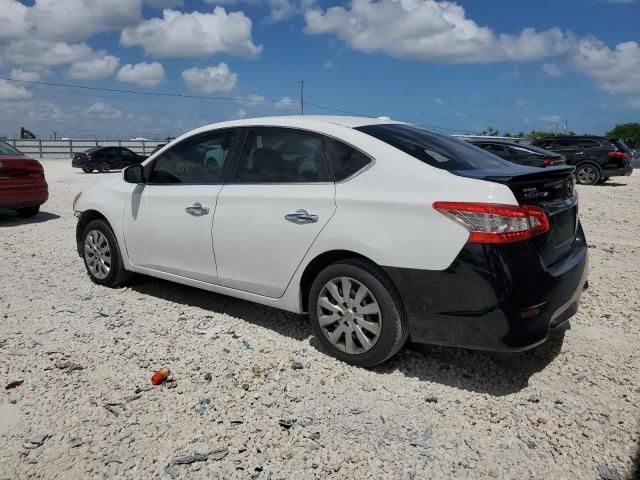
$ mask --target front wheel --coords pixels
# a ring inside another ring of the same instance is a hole
[[[21,218],[27,218],[35,216],[39,211],[40,207],[41,206],[35,206],[33,207],[28,207],[20,208],[16,209],[16,211]]]
[[[594,164],[589,163],[585,163],[577,167],[575,174],[576,175],[577,183],[585,185],[592,185],[597,184],[601,177],[600,169]]]
[[[109,173],[110,169],[110,167],[108,163],[106,162],[101,162],[99,166],[99,171],[102,173]]]
[[[362,367],[372,367],[385,361],[396,353],[402,346],[406,340],[408,333],[401,304],[393,286],[383,273],[376,267],[358,259],[354,259],[333,264],[321,271],[313,282],[309,294],[309,314],[315,336],[326,351],[333,356],[348,363]]]
[[[83,236],[83,258],[88,274],[93,282],[102,285],[110,287],[117,287],[125,283],[130,278],[131,273],[125,270],[120,250],[116,238],[109,225],[103,220],[93,220],[86,226]]]

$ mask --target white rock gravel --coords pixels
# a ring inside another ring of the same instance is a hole
[[[318,351],[306,318],[143,276],[128,288],[112,290],[91,284],[75,249],[71,197],[101,177],[72,170],[66,161],[44,161],[51,197],[39,216],[27,222],[10,213],[0,213],[0,386],[22,379],[24,384],[0,394],[0,478],[337,478],[407,479],[438,478],[602,478],[612,475],[630,479],[638,446],[640,410],[640,361],[638,324],[640,308],[640,175],[611,182],[604,186],[579,188],[581,213],[591,250],[590,286],[570,330],[532,352],[508,356],[437,347],[406,347],[387,365],[368,371],[345,365]],[[154,370],[165,365],[172,370],[171,381],[155,387],[148,382]]]

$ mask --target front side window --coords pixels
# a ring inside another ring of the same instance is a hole
[[[231,130],[212,132],[188,139],[178,144],[160,156],[154,161],[148,182],[156,184],[214,184],[223,182],[223,170],[229,156],[235,136],[235,131]]]
[[[596,141],[592,140],[582,140],[581,143],[582,148],[590,149],[597,148],[601,148],[601,144]]]
[[[252,129],[247,136],[241,157],[236,180],[241,183],[294,183],[327,182],[329,178],[324,158],[322,137],[311,133],[289,129],[275,128],[266,128],[262,129]]]
[[[121,148],[120,151],[121,156],[127,158],[132,158],[136,156],[135,153],[125,148]]]
[[[565,138],[560,138],[562,139],[557,139],[555,144],[558,148],[562,148],[566,149],[571,148],[580,148],[578,140],[571,139]]]
[[[449,171],[484,169],[513,168],[513,164],[467,142],[442,135],[412,125],[398,124],[380,124],[360,127],[356,129],[378,139],[431,166]]]
[[[341,142],[327,137],[326,144],[328,157],[334,173],[335,181],[341,181],[353,175],[362,169],[372,161],[369,157],[352,147]]]

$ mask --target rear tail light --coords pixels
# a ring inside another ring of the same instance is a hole
[[[86,155],[86,160],[92,161],[91,160],[93,159],[92,155]]]
[[[544,161],[544,166],[558,165],[567,163],[566,162],[566,160],[564,156],[560,156],[562,157],[557,157],[545,158]]]
[[[528,205],[518,206],[514,205],[460,202],[434,202],[433,207],[444,215],[465,227],[471,233],[467,242],[474,243],[497,244],[515,242],[525,240],[544,233],[550,230],[550,222],[544,210],[538,206]]]
[[[608,154],[609,156],[614,158],[627,160],[629,157],[629,155],[627,153],[619,151],[614,151],[616,150],[612,151],[609,151]]]

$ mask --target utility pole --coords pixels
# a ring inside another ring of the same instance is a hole
[[[301,87],[300,90],[300,99],[301,115],[304,115],[304,80],[301,80],[300,83]]]

